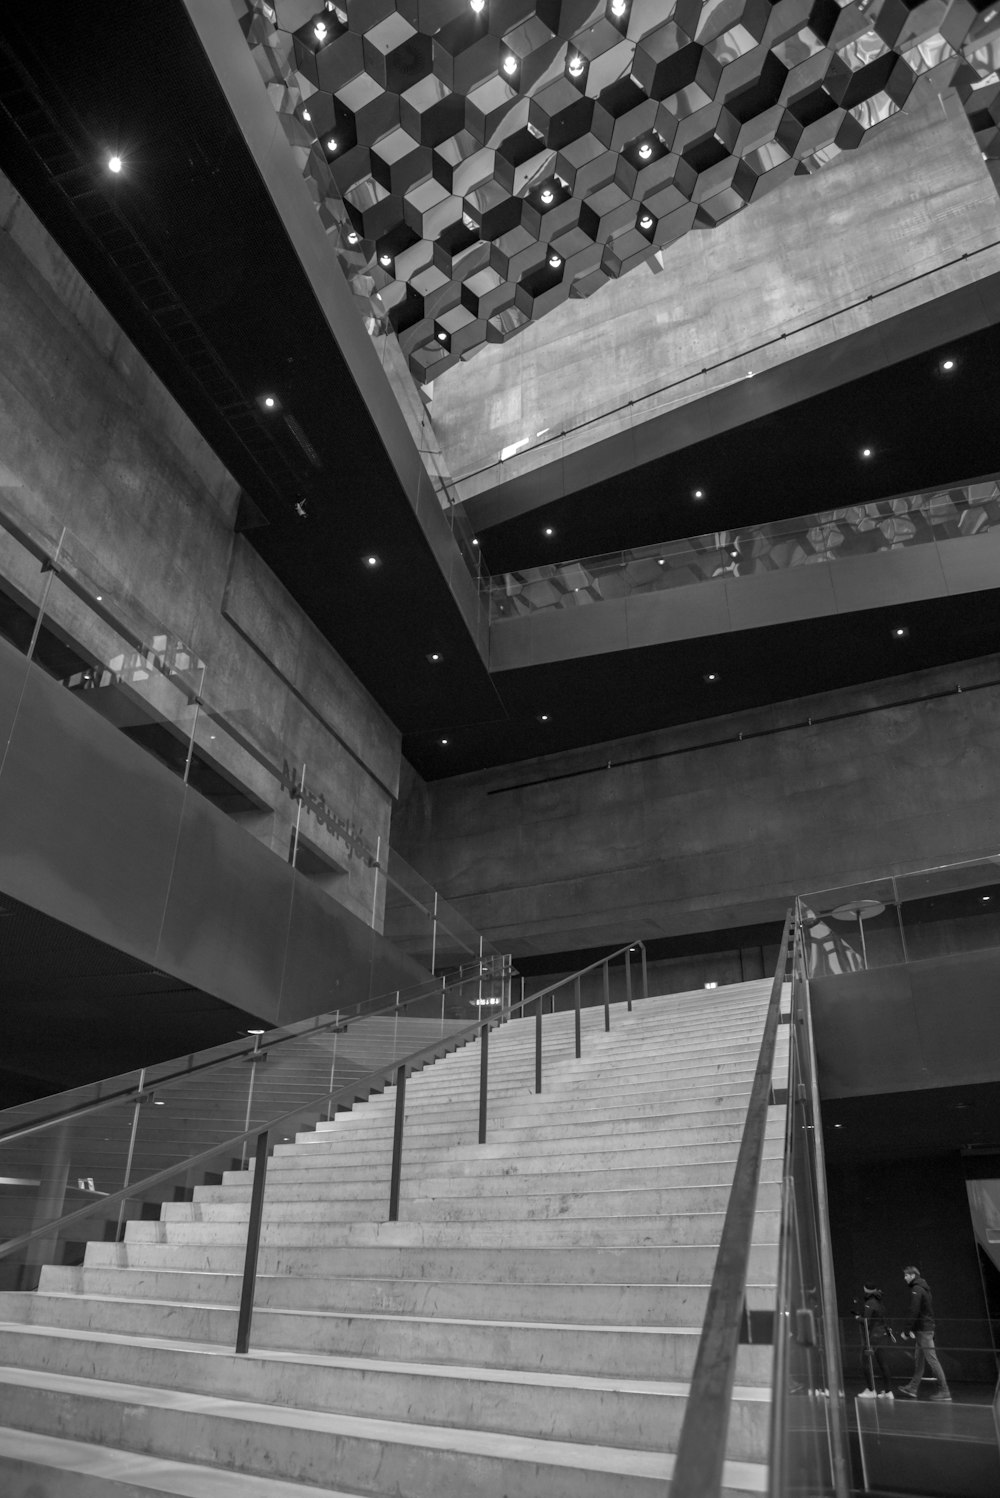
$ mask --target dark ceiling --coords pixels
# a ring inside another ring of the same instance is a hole
[[[728,636],[489,676],[469,638],[179,0],[95,0],[86,6],[6,8],[0,39],[0,163],[244,488],[247,536],[403,732],[405,755],[425,777],[435,778],[970,657],[996,650],[997,592]],[[493,572],[804,513],[1000,470],[1000,328],[993,329],[810,400],[484,533],[478,539]],[[129,171],[113,179],[103,165],[111,149],[128,156]],[[280,400],[272,415],[259,404],[264,391]],[[374,550],[383,565],[368,572],[361,558]],[[902,645],[889,632],[899,621],[910,628]],[[947,378],[939,367],[945,351],[957,361]]]

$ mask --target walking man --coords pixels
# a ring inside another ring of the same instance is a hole
[[[908,1315],[910,1326],[904,1337],[915,1341],[913,1373],[909,1382],[898,1391],[905,1396],[917,1399],[925,1362],[938,1382],[937,1391],[930,1397],[937,1402],[951,1402],[952,1397],[935,1348],[934,1337],[935,1326],[932,1297],[928,1284],[915,1265],[904,1267],[903,1276],[912,1293]]]

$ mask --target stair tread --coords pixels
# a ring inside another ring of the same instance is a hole
[[[356,1493],[326,1487],[320,1488],[219,1468],[147,1456],[139,1453],[0,1426],[0,1461],[18,1461],[97,1480],[105,1484],[126,1484],[158,1494],[170,1494],[180,1498],[358,1498]]]
[[[271,1426],[282,1426],[334,1436],[339,1435],[473,1456],[485,1456],[552,1466],[658,1479],[670,1476],[674,1459],[667,1453],[570,1442],[454,1427],[427,1425],[229,1399],[177,1390],[77,1377],[73,1375],[0,1367],[0,1385],[9,1383],[65,1395],[123,1403],[133,1408],[155,1408]],[[766,1467],[752,1463],[726,1461],[724,1473],[725,1485],[760,1492],[765,1491]]]

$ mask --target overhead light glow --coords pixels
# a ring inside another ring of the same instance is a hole
[[[553,268],[557,268],[562,264],[561,257],[556,253],[552,253],[549,257],[548,262],[549,266]]]
[[[450,743],[448,738],[441,738],[439,742],[442,746],[446,746]]]
[[[438,331],[437,335],[437,339],[441,342],[446,342],[448,336],[446,331],[442,329]]]
[[[366,566],[371,569],[377,568],[380,564],[380,560],[376,554],[368,554],[364,560]]]
[[[338,143],[335,137],[332,136],[327,139],[326,144],[328,151],[332,153],[338,149]]]
[[[581,76],[585,69],[585,63],[583,57],[578,53],[570,56],[567,63],[567,70],[570,76],[575,78]]]
[[[478,547],[479,543],[477,538],[472,538],[471,543],[472,546]]]
[[[428,654],[428,660],[432,663],[436,663],[440,662],[442,658],[440,652],[432,652]]]
[[[647,160],[652,156],[653,150],[652,143],[645,141],[640,144],[638,150],[638,154],[643,160]]]
[[[549,186],[541,190],[540,196],[541,202],[547,205],[550,204],[554,201],[554,192]]]
[[[256,1036],[259,1035],[263,1035],[265,1032],[263,1028],[257,1028],[253,1029],[248,1029],[247,1034]]]
[[[355,245],[359,242],[360,237],[356,230],[351,229],[347,235],[347,242],[351,245]]]
[[[263,403],[266,408],[271,409],[275,408],[276,402],[275,398],[271,395],[266,395],[264,399]]]
[[[518,60],[513,54],[509,53],[504,56],[502,63],[502,70],[508,76],[512,76],[516,73],[518,66]]]
[[[549,721],[550,715],[546,713],[539,714],[539,721],[544,723]]]
[[[653,220],[652,216],[648,214],[643,214],[639,221],[639,227],[644,230],[649,230],[653,225]]]
[[[109,171],[114,174],[120,173],[123,165],[122,158],[117,155],[112,155],[108,160],[107,166]]]
[[[550,538],[554,536],[555,532],[553,527],[545,527],[543,533],[545,536]]]
[[[485,0],[470,0],[470,9],[477,14],[481,13],[485,7]]]
[[[718,679],[718,673],[713,671],[705,674],[704,679],[707,683],[715,683]]]
[[[317,21],[314,27],[314,35],[318,41],[322,42],[326,40],[328,33],[328,29],[326,25],[323,21]]]
[[[866,447],[861,450],[861,456],[866,459],[872,457],[872,450],[870,447]]]
[[[701,489],[697,489],[693,491],[693,499],[700,500],[704,498],[704,491]]]
[[[955,366],[955,361],[949,357],[948,359],[944,360],[941,367],[945,371],[951,371]]]
[[[627,0],[610,0],[610,13],[617,18],[621,17],[625,14],[627,7]]]
[[[304,109],[302,113],[302,117],[305,122],[311,122],[311,114],[308,109]]]
[[[709,980],[704,983],[704,988],[708,990],[716,989],[718,985],[717,981],[713,980]]]
[[[380,264],[382,264],[385,268],[391,266],[392,262],[392,258],[390,254],[384,251],[379,257]]]

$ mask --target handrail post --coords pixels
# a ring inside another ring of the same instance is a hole
[[[649,995],[648,986],[647,960],[646,946],[644,942],[640,942],[639,947],[641,955],[641,969],[642,995],[644,1000],[648,999]]]
[[[535,1066],[535,1093],[539,1095],[542,1091],[542,1027],[543,997],[539,995],[536,1006]]]
[[[439,894],[435,889],[432,919],[432,939],[430,971],[433,977],[436,965],[437,932],[438,920],[438,904]]]
[[[575,980],[574,1006],[575,1010],[575,1059],[581,1059],[581,981],[578,973]]]
[[[254,1164],[254,1172],[248,1224],[246,1249],[235,1350],[237,1354],[246,1354],[248,1350],[251,1321],[253,1311],[263,1204],[267,1170],[269,1131],[265,1129],[257,1136]]]
[[[625,956],[625,974],[626,986],[627,1008],[628,1012],[632,1012],[632,985],[631,976],[630,949],[626,947]]]
[[[442,974],[441,981],[441,1033],[443,1036],[445,1019],[446,991],[446,974]]]
[[[389,1221],[398,1222],[401,1172],[405,1100],[406,1069],[404,1064],[397,1069],[396,1085],[397,1089],[396,1097],[390,1185]]]
[[[610,1032],[610,990],[609,959],[605,959],[603,965],[604,1016],[605,1020],[605,1032]]]
[[[133,1160],[147,1067],[143,1067],[140,1071],[137,1093],[133,1109],[133,1113],[127,1157],[122,1184],[123,1188],[130,1184],[131,1171]],[[125,1209],[125,1201],[120,1204],[116,1236],[116,1241],[122,1241],[122,1232]]]
[[[479,1114],[479,1130],[478,1143],[486,1144],[487,1124],[488,1066],[488,1040],[490,1026],[488,1022],[484,1022],[481,1028],[480,1079]]]

